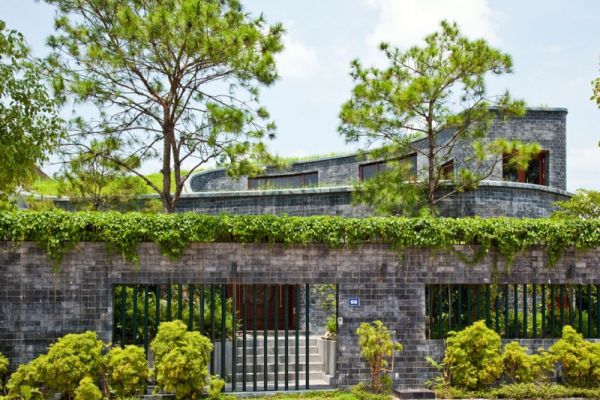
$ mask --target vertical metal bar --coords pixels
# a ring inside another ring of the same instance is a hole
[[[546,310],[547,306],[546,297],[546,285],[542,283],[541,288],[541,317],[542,321],[541,332],[541,337],[544,337],[546,332],[547,327],[546,326]]]
[[[148,285],[144,285],[144,330],[143,334],[144,346],[146,357],[148,354],[148,345],[149,341],[148,334],[149,309],[149,289]]]
[[[264,342],[264,346],[263,367],[263,387],[264,391],[268,391],[268,329],[269,299],[269,286],[265,284],[264,295],[264,308],[263,331],[264,336],[263,340]]]
[[[476,288],[476,319],[477,321],[481,320],[481,314],[482,316],[481,309],[481,295],[480,291],[481,287],[479,284]]]
[[[252,287],[253,305],[253,390],[257,392],[257,286],[255,283]]]
[[[551,306],[550,313],[551,333],[551,338],[556,338],[555,331],[555,285],[550,285],[550,290]]]
[[[160,290],[160,285],[156,285],[155,298],[155,332],[157,332],[160,324],[160,297],[161,299]]]
[[[247,285],[242,285],[242,301],[241,299],[242,307],[242,325],[243,323],[242,339],[242,390],[245,391],[247,390],[247,353],[247,310],[246,295]]]
[[[204,284],[203,284],[201,285],[200,286],[200,295],[199,308],[200,306],[199,315],[199,329],[202,334],[206,336],[205,329],[205,320],[204,322],[205,316],[205,291]]]
[[[500,327],[500,285],[496,285],[495,309],[495,330],[499,335],[501,334]]]
[[[122,285],[121,288],[121,305],[120,309],[121,315],[121,346],[124,347],[125,345],[126,319],[126,293],[127,289],[126,285]]]
[[[278,389],[278,379],[279,367],[278,356],[279,358],[278,349],[279,345],[278,338],[279,310],[279,303],[280,287],[278,284],[275,288],[274,309],[274,390],[277,391]]]
[[[537,337],[537,285],[533,284],[532,287],[532,317],[533,321],[532,322],[533,326],[532,327],[533,333],[532,337],[535,338]]]
[[[309,390],[309,378],[310,370],[309,366],[310,360],[310,303],[310,289],[309,284],[306,284],[305,289],[306,300],[305,305],[306,311],[305,309],[306,320],[305,318],[306,328],[305,337],[306,342],[305,347],[306,366],[305,371],[305,376],[306,390]]]
[[[237,288],[234,284],[232,287],[232,344],[232,367],[231,365],[232,377],[231,381],[232,383],[232,392],[236,392],[237,376]]]
[[[215,343],[215,285],[211,283],[210,288],[210,327],[211,343],[213,343],[213,349],[211,357],[210,367],[211,375],[214,375],[215,371],[214,359],[216,354]]]
[[[171,311],[172,303],[172,288],[171,284],[169,284],[167,290],[167,321],[171,321],[172,319],[172,309]]]
[[[514,310],[513,321],[513,337],[516,338],[518,337],[518,285],[514,283],[513,288],[513,299],[514,303],[513,306]]]
[[[433,331],[434,327],[433,320],[434,322],[433,313],[433,295],[432,290],[430,285],[426,285],[425,287],[427,299],[427,309],[428,325],[427,339],[433,339]],[[336,312],[336,322],[338,316]],[[336,307],[337,310],[337,304]]]
[[[190,284],[189,286],[188,284],[188,300],[189,312],[188,325],[188,329],[193,332],[194,326],[194,285]]]
[[[289,332],[289,289],[288,285],[284,285],[284,328],[285,332],[284,345],[285,349],[284,364],[285,365],[284,370],[285,390],[289,389]],[[336,318],[337,316],[338,303],[337,298],[337,284],[336,286]]]
[[[587,336],[588,338],[592,338],[593,334],[592,333],[592,290],[591,285],[588,284],[586,290],[587,288],[587,309],[588,313],[587,330]]]
[[[469,286],[467,286],[467,325],[469,325],[469,327],[472,323],[472,319],[471,302],[472,304],[471,294],[472,288]]]
[[[526,338],[528,337],[528,318],[527,291],[527,284],[523,284],[522,288],[523,294],[523,337]]]
[[[486,311],[485,310],[486,326],[490,328],[491,322],[491,301],[490,290],[490,286],[489,284],[485,286],[485,291]]]
[[[595,337],[600,339],[600,285],[597,285],[596,288],[596,333]]]
[[[504,288],[504,335],[505,339],[510,337],[509,321],[509,285],[505,283]]]
[[[445,292],[447,292],[448,304],[448,316],[447,320],[448,322],[447,327],[447,331],[451,331],[452,329],[452,286],[448,284],[445,288]]]
[[[133,290],[133,319],[132,324],[133,344],[136,345],[137,343],[137,310],[138,286],[136,285]]]
[[[561,333],[563,328],[565,324],[565,303],[564,305],[565,298],[564,289],[564,285],[561,284],[559,288],[559,302],[560,322],[560,329]]]
[[[582,287],[581,285],[577,285],[577,292],[578,312],[578,333],[579,331],[582,335],[584,334],[583,330],[583,326],[582,311],[583,310]]]
[[[220,356],[221,362],[221,378],[224,379],[226,378],[226,321],[227,317],[226,308],[227,303],[226,292],[226,288],[225,284],[221,284],[220,292],[221,302],[221,352]]]
[[[458,330],[462,330],[462,320],[461,322],[462,316],[462,285],[457,285],[457,292],[458,290],[457,297],[457,310],[456,314],[457,318],[457,324]]]
[[[294,306],[295,328],[295,385],[295,389],[299,391],[299,328],[300,324],[299,315],[299,304],[300,306],[299,297],[299,285],[294,285]]]
[[[178,284],[178,304],[177,308],[178,314],[178,319],[181,320],[182,320],[183,305],[183,289],[182,284]]]
[[[575,303],[576,305],[575,299],[573,295],[573,288],[571,285],[569,288],[569,310],[570,308],[569,317],[569,324],[574,328],[574,321]]]
[[[437,307],[438,335],[438,339],[442,339],[443,337],[443,324],[442,303],[442,285],[439,285],[437,289]]]

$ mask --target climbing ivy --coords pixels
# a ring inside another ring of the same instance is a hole
[[[229,215],[211,216],[191,213],[163,214],[79,212],[73,213],[60,211],[44,212],[17,211],[0,213],[0,240],[13,242],[36,241],[57,266],[64,256],[80,242],[105,242],[111,252],[121,254],[127,261],[138,262],[138,243],[153,242],[159,246],[163,254],[172,258],[178,258],[190,243],[234,242],[239,243],[325,244],[333,248],[372,243],[388,244],[399,250],[408,247],[423,247],[448,250],[456,245],[479,245],[478,258],[491,250],[511,262],[518,253],[536,246],[544,246],[550,265],[554,265],[567,248],[588,249],[600,246],[600,219],[527,219],[505,218],[403,218],[389,217],[349,218],[330,216],[301,217],[264,215],[256,216],[233,216]]]

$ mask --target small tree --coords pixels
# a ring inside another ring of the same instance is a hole
[[[561,339],[555,342],[548,350],[547,355],[550,359],[552,363],[557,363],[562,367],[561,371],[563,378],[567,384],[582,387],[596,387],[600,381],[600,343],[594,343],[584,340],[582,335],[578,333],[571,326],[567,325],[563,327]]]
[[[111,390],[115,393],[118,398],[122,398],[133,397],[138,394],[144,389],[148,375],[148,368],[145,353],[143,348],[132,345],[128,345],[123,348],[117,347],[111,349],[105,357],[106,376]]]
[[[47,88],[43,84],[43,76],[33,60],[29,56],[29,50],[22,35],[14,30],[7,30],[4,22],[0,20],[0,154],[2,165],[0,169],[0,202],[5,200],[17,187],[27,185],[36,175],[36,165],[45,160],[63,133],[62,122],[57,113],[57,105],[54,99],[49,96]]]
[[[591,190],[579,189],[572,198],[566,201],[559,201],[554,204],[559,208],[553,212],[552,217],[557,218],[582,218],[586,219],[593,218],[600,218],[600,192]]]
[[[361,351],[361,356],[368,362],[371,372],[371,390],[376,393],[382,393],[388,391],[392,380],[384,378],[384,373],[391,372],[390,362],[393,368],[393,363],[395,352],[399,352],[403,350],[402,344],[392,341],[391,334],[385,325],[381,321],[377,320],[371,324],[367,323],[361,323],[356,332],[359,338],[359,344]]]
[[[80,103],[92,104],[98,108],[97,118],[76,118],[71,125],[71,134],[62,148],[105,158],[138,176],[160,196],[165,212],[173,212],[187,179],[199,167],[213,160],[227,164],[229,174],[236,175],[258,171],[255,161],[268,158],[263,139],[273,137],[275,128],[266,109],[259,104],[259,89],[274,82],[277,78],[274,55],[282,50],[281,35],[283,30],[280,24],[267,25],[262,16],[254,18],[244,11],[239,0],[179,0],[161,1],[115,0],[45,0],[59,9],[54,23],[58,32],[47,40],[54,50],[47,63],[53,77],[54,87],[64,100],[71,98]],[[161,164],[162,185],[157,185],[141,173],[140,167],[151,160]],[[112,140],[119,145],[109,153],[98,152],[89,144],[97,138]],[[184,174],[182,167],[185,162],[189,169]]]
[[[480,181],[490,176],[502,158],[502,153],[514,154],[511,162],[524,169],[532,153],[539,152],[539,147],[505,140],[491,142],[485,138],[491,126],[499,118],[524,115],[524,102],[512,100],[508,93],[498,96],[491,96],[486,93],[485,78],[488,73],[498,75],[512,72],[512,61],[509,55],[491,47],[483,40],[470,40],[459,33],[458,25],[442,21],[440,31],[426,37],[424,46],[401,51],[382,42],[381,48],[391,65],[384,69],[363,67],[358,60],[353,61],[351,75],[356,83],[350,100],[343,104],[339,115],[341,122],[338,130],[348,142],[359,142],[366,146],[377,145],[369,154],[372,158],[388,160],[387,170],[359,186],[358,201],[372,205],[381,213],[412,214],[424,211],[433,214],[439,201],[456,192],[475,188]],[[461,162],[456,164],[457,171],[452,173],[445,168],[459,145],[462,149]],[[401,158],[413,153],[425,161],[415,165]]]

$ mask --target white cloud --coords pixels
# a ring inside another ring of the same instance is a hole
[[[439,29],[439,22],[444,19],[457,22],[463,33],[470,37],[475,38],[483,37],[492,42],[497,42],[497,38],[494,33],[492,21],[492,13],[486,0],[364,0],[372,7],[378,9],[378,21],[371,33],[367,38],[367,45],[374,49],[382,40],[397,46],[406,47],[419,44],[426,35]]]
[[[289,78],[305,80],[311,78],[317,73],[319,66],[317,51],[315,48],[308,45],[288,34],[283,38],[284,48],[283,52],[278,55],[276,59],[279,73],[284,78]]]

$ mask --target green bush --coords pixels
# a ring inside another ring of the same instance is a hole
[[[46,363],[45,356],[43,355],[33,360],[27,364],[20,365],[14,373],[10,377],[6,385],[6,389],[8,393],[8,398],[26,398],[25,394],[32,390],[39,390],[43,384],[41,373],[42,366]]]
[[[74,400],[102,400],[103,398],[102,394],[98,387],[94,383],[93,379],[90,377],[84,377],[80,382],[74,393],[75,395]]]
[[[217,399],[221,397],[221,393],[225,385],[225,381],[218,376],[214,375],[216,376],[211,376],[209,379],[209,387],[207,392],[210,399]]]
[[[4,355],[0,353],[0,390],[3,390],[4,386],[5,376],[6,375],[8,371],[9,361]]]
[[[388,358],[393,362],[394,355],[397,350],[399,352],[403,350],[402,344],[392,341],[390,332],[387,328],[381,321],[377,320],[371,324],[367,323],[361,323],[356,332],[359,337],[359,344],[361,351],[361,355],[369,364],[371,372],[371,385],[370,389],[375,393],[387,393],[391,388],[391,380],[388,376],[384,376],[383,373],[391,371],[387,370],[389,365]]]
[[[549,349],[547,355],[553,363],[557,363],[561,366],[562,376],[565,382],[570,385],[581,387],[598,387],[600,382],[600,343],[592,343],[583,339],[583,336],[575,331],[571,326],[564,326],[562,333],[562,338],[552,345]]]
[[[102,354],[103,345],[101,341],[97,340],[95,332],[88,331],[80,334],[67,334],[51,345],[47,354],[44,358],[44,362],[41,365],[41,381],[45,387],[51,392],[59,392],[68,398],[71,398],[83,378],[90,377],[96,382],[98,381],[102,371]]]
[[[110,350],[105,357],[105,363],[110,389],[119,398],[133,396],[137,394],[143,390],[148,376],[148,368],[145,353],[143,348],[133,345],[129,345],[124,348],[116,347]]]
[[[522,346],[517,342],[511,342],[506,344],[502,355],[502,364],[505,376],[510,383],[531,383],[534,379],[534,360],[531,355],[528,354],[528,349]]]
[[[484,321],[478,321],[459,332],[450,332],[447,341],[446,353],[443,363],[447,368],[451,385],[467,389],[478,389],[492,384],[502,375],[501,337],[491,329],[487,328]]]
[[[371,392],[369,388],[363,383],[360,383],[352,387],[351,392],[357,400],[387,400],[391,398],[391,396],[387,394],[379,394]]]
[[[192,398],[203,393],[209,379],[208,364],[213,346],[209,339],[196,332],[188,332],[186,324],[181,321],[163,322],[159,327],[158,333],[151,345],[155,358],[155,375],[158,386],[168,392],[175,393],[177,399]]]
[[[544,384],[522,383],[516,384],[502,385],[496,388],[489,389],[485,390],[471,391],[455,388],[450,388],[443,390],[436,390],[436,397],[441,398],[468,399],[478,398],[501,399],[548,399],[571,398],[585,398],[600,399],[600,389],[580,388],[555,384]]]

